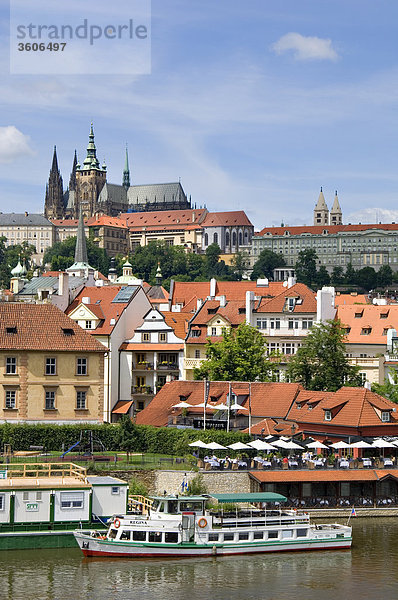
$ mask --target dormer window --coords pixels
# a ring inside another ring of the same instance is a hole
[[[191,332],[191,336],[194,337],[200,337],[201,331],[198,329],[193,329]]]
[[[389,313],[389,311],[384,311],[386,312],[381,312],[380,315],[380,319],[384,319],[388,317]]]
[[[388,411],[382,411],[381,414],[381,421],[384,422],[390,422],[390,412]]]
[[[361,318],[363,315],[363,310],[361,311],[355,312],[355,318]]]
[[[216,314],[217,312],[217,308],[208,308],[207,311],[208,309],[208,314]]]
[[[62,328],[63,334],[67,336],[73,336],[75,333],[73,329],[69,328]]]
[[[9,334],[16,334],[17,332],[17,327],[15,326],[11,326],[13,327],[6,327],[6,333]]]
[[[363,327],[361,331],[361,335],[370,335],[372,330],[372,328],[370,327]]]
[[[332,419],[332,414],[330,410],[325,410],[324,413],[324,417],[325,421],[331,421]]]

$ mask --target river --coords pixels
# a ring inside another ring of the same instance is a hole
[[[357,519],[352,518],[354,544],[351,551],[327,551],[323,552],[272,554],[257,556],[170,560],[84,559],[78,549],[28,551],[0,552],[0,600],[234,600],[350,600],[356,598],[363,600],[396,600],[398,596],[398,518]]]

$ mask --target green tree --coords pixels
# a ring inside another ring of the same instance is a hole
[[[386,378],[383,384],[373,383],[371,387],[372,391],[393,402],[398,404],[398,373],[395,369],[391,376],[392,381]]]
[[[346,270],[344,276],[344,282],[347,284],[351,285],[355,285],[356,283],[356,277],[357,271],[353,268],[352,263],[348,263],[346,267]]]
[[[71,266],[74,262],[75,249],[76,243],[76,237],[68,237],[65,241],[56,243],[45,252],[43,258],[43,264],[50,264],[53,271],[64,270]],[[109,268],[109,258],[107,255],[105,250],[98,247],[90,238],[86,238],[88,261],[93,268],[98,270],[105,275],[107,275]]]
[[[128,415],[123,415],[119,422],[119,428],[118,445],[121,450],[126,451],[127,457],[128,462],[130,453],[136,449],[137,445],[137,437],[135,427],[131,419]]]
[[[195,379],[200,379],[232,381],[270,381],[274,368],[273,364],[266,356],[267,343],[262,334],[254,327],[242,322],[236,329],[224,329],[223,338],[220,342],[212,342],[208,340],[206,347],[207,360],[203,362],[200,368],[195,370]]]
[[[344,272],[343,267],[339,266],[334,266],[332,271],[331,278],[331,283],[334,285],[342,285],[344,282]]]
[[[377,273],[377,285],[380,287],[384,287],[389,286],[392,284],[393,278],[393,272],[390,266],[388,265],[382,265],[378,272]]]
[[[249,259],[247,254],[242,252],[237,252],[234,256],[231,263],[231,269],[234,280],[241,281],[246,273],[248,269],[249,265]]]
[[[298,258],[295,267],[297,281],[305,284],[311,288],[312,283],[316,283],[317,273],[316,263],[317,261],[317,255],[314,249],[306,249],[299,252]]]
[[[316,276],[317,285],[321,288],[322,286],[329,285],[330,283],[330,276],[325,266],[323,264],[319,269]]]
[[[344,385],[353,386],[361,386],[361,380],[358,374],[358,368],[350,365],[345,354],[346,350],[344,342],[345,336],[345,330],[339,320],[330,320],[326,322],[314,325],[303,344],[289,362],[287,372],[289,379],[300,383],[308,390],[336,391]]]
[[[356,282],[358,286],[368,291],[377,287],[377,274],[374,268],[369,266],[366,266],[356,272]]]
[[[251,276],[251,280],[256,280],[264,277],[270,280],[274,279],[273,278],[273,272],[275,268],[282,267],[286,265],[284,257],[280,254],[278,254],[268,249],[265,249],[261,251],[257,260],[254,264],[253,269]]]

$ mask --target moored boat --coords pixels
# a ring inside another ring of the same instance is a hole
[[[181,557],[244,554],[283,551],[341,549],[351,548],[352,530],[348,525],[332,524],[312,524],[307,512],[275,506],[269,509],[252,507],[253,502],[268,506],[270,502],[280,502],[287,499],[278,494],[260,493],[256,494],[182,496],[153,497],[150,513],[146,515],[117,515],[112,518],[107,532],[76,530],[73,535],[85,556],[132,557]],[[237,504],[221,509],[226,496]],[[217,507],[206,507],[213,498],[218,501]]]

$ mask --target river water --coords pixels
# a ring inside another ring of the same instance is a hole
[[[352,519],[354,544],[350,551],[326,551],[273,554],[255,556],[173,560],[84,559],[78,549],[30,551],[9,551],[0,553],[0,600],[196,600],[356,600],[377,600],[396,600],[398,596],[398,518]]]

